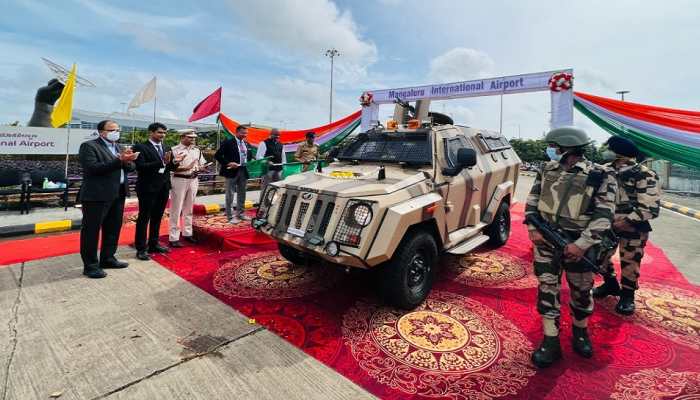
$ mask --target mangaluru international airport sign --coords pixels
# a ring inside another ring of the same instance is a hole
[[[97,137],[96,131],[87,129],[70,129],[70,143],[68,143],[68,130],[63,128],[24,127],[5,126],[0,126],[0,154],[31,155],[66,155],[67,145],[69,154],[77,154],[80,146],[83,142]]]
[[[553,74],[562,70],[492,78],[450,83],[427,85],[401,89],[372,90],[373,102],[378,104],[387,103],[393,103],[397,97],[404,101],[413,101],[428,98],[433,100],[508,94],[549,90],[549,81]]]

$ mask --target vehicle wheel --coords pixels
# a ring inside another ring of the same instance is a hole
[[[286,259],[293,264],[298,265],[305,265],[309,259],[304,255],[304,253],[294,248],[278,242],[278,249],[281,255]]]
[[[488,243],[493,246],[499,247],[504,245],[509,239],[511,222],[509,205],[506,201],[502,201],[497,210],[496,214],[492,223],[486,228],[485,232],[489,239]]]
[[[381,286],[384,297],[389,304],[404,309],[412,309],[422,303],[429,293],[433,285],[436,264],[438,256],[437,246],[433,237],[425,231],[415,231],[410,233],[404,238],[391,259],[381,270]]]

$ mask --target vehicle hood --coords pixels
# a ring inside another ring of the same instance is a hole
[[[333,164],[331,166],[325,167],[321,173],[313,171],[291,176],[282,181],[277,182],[273,185],[295,190],[306,191],[343,197],[362,197],[388,194],[417,185],[428,179],[428,174],[418,169],[406,169],[395,166],[385,166],[385,173],[386,179],[378,180],[379,167],[375,165],[355,165]]]

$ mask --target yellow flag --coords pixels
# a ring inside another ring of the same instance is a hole
[[[51,123],[53,127],[59,127],[71,122],[72,116],[73,95],[76,81],[76,66],[74,63],[69,74],[62,92],[54,107],[54,108],[51,114]]]

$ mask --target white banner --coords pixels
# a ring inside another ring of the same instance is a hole
[[[397,97],[404,101],[413,101],[421,99],[431,99],[435,100],[495,95],[541,91],[549,90],[549,81],[553,74],[561,72],[573,73],[572,69],[552,71],[477,80],[403,88],[367,91],[373,95],[373,102],[379,104],[393,103]]]
[[[68,129],[62,128],[24,127],[4,126],[0,126],[0,154],[35,155],[65,155],[68,143]],[[80,146],[85,141],[97,138],[96,130],[83,129],[70,129],[70,143],[69,154],[77,154]]]

